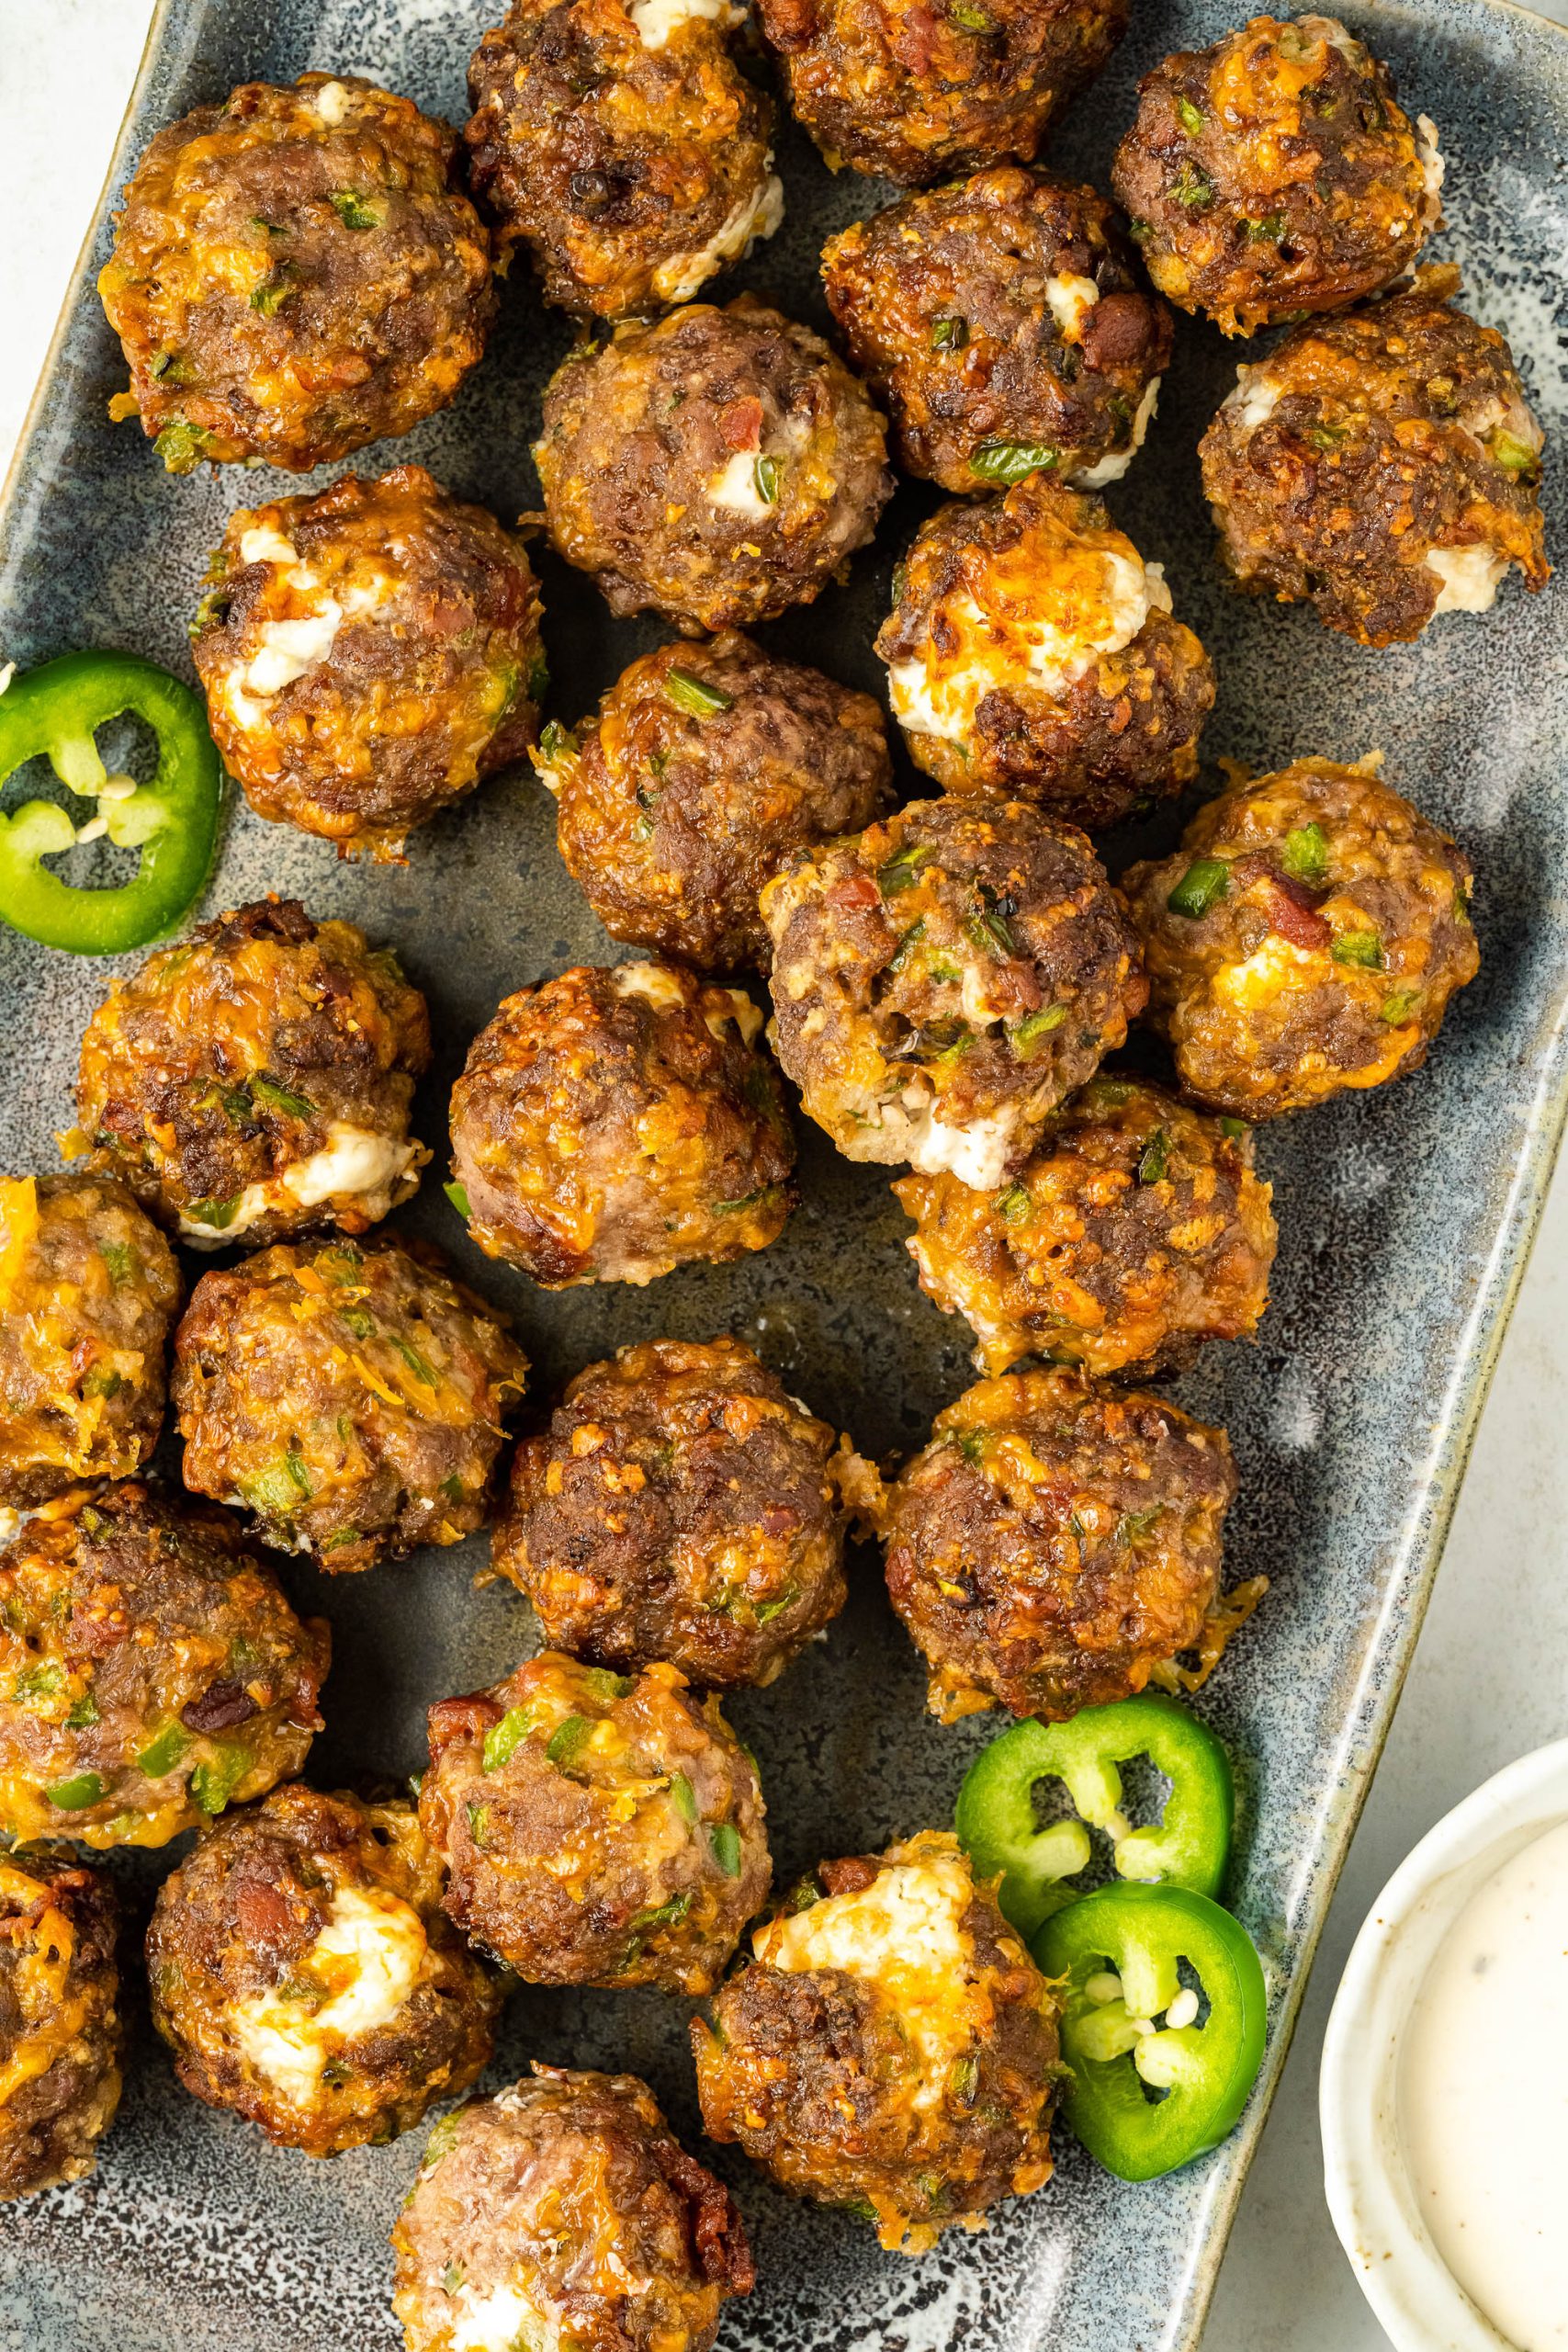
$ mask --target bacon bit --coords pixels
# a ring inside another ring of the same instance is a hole
[[[1307,951],[1327,947],[1332,938],[1332,927],[1316,910],[1312,893],[1289,877],[1269,875],[1265,877],[1270,927],[1284,939]]]
[[[717,420],[721,436],[728,447],[739,452],[760,449],[764,413],[761,401],[753,396],[729,402],[720,413]]]
[[[869,874],[857,870],[841,877],[829,886],[824,895],[828,903],[843,910],[868,909],[881,905],[881,896],[874,880]]]

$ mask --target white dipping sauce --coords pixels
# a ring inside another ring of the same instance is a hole
[[[1568,1822],[1533,1840],[1484,1881],[1464,1908],[1428,1968],[1402,2041],[1398,2111],[1406,2162],[1426,2228],[1448,2268],[1495,2327],[1524,2352],[1558,2352],[1568,2341]]]

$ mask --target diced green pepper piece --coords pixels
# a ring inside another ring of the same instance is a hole
[[[682,667],[672,667],[664,677],[665,700],[687,714],[701,718],[718,715],[733,707],[734,696]]]
[[[1190,919],[1201,919],[1227,896],[1230,885],[1229,866],[1226,861],[1214,858],[1200,858],[1193,861],[1168,896],[1167,906],[1170,911]]]

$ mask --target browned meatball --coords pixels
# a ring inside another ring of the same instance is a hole
[[[467,128],[472,186],[499,220],[495,243],[503,259],[519,242],[532,247],[547,300],[585,317],[622,318],[687,300],[716,272],[777,229],[784,209],[782,185],[772,170],[773,106],[732,63],[725,38],[745,13],[724,0],[690,7],[682,0],[514,0],[502,26],[485,34],[468,70],[474,115]]]
[[[1032,1353],[1102,1376],[1129,1380],[1187,1368],[1205,1340],[1252,1336],[1264,1309],[1277,1240],[1269,1185],[1256,1177],[1252,1132],[1237,1119],[1205,1117],[1156,1085],[1101,1074],[1071,1099],[1032,1158],[999,1192],[973,1191],[949,1174],[908,1176],[892,1187],[918,1228],[908,1243],[926,1291],[944,1310],[963,1314],[976,1332],[978,1367],[994,1374]]]
[[[1096,497],[1058,487],[1037,472],[997,500],[945,505],[921,527],[895,581],[896,606],[876,638],[876,650],[889,666],[889,697],[913,761],[952,794],[1006,792],[1034,799],[1072,821],[1100,830],[1180,789],[1196,773],[1199,733],[1215,695],[1213,668],[1196,635],[1174,617],[1161,564],[1146,564]]]
[[[471,2102],[433,2132],[417,2181],[391,2235],[398,2264],[393,2309],[403,2326],[408,2352],[462,2352],[468,2347],[547,2344],[577,2352],[709,2352],[726,2298],[750,2293],[756,2275],[741,2218],[727,2189],[675,2142],[648,2086],[636,2076],[570,2072],[534,2064],[533,2074],[491,2099]]]
[[[170,472],[188,472],[200,462],[262,460],[298,472],[343,457],[373,440],[401,434],[447,403],[481,355],[494,304],[487,232],[452,177],[457,138],[446,125],[358,77],[309,73],[290,88],[252,82],[156,133],[130,180],[99,291],[131,371],[131,390],[110,403],[115,417],[138,416]]]
[[[838,234],[823,250],[826,296],[855,364],[888,407],[901,465],[962,495],[1050,468],[1057,479],[1093,487],[1120,479],[1142,443],[1172,348],[1170,314],[1136,282],[1130,248],[1110,205],[1090,187],[1017,166],[998,165],[927,195],[911,196]]]
[[[497,1530],[493,1563],[533,1601],[548,1644],[622,1669],[665,1658],[703,1687],[770,1683],[844,1604],[843,1523],[832,1466],[835,1432],[799,1405],[745,1346],[728,1337],[704,1345],[666,1340],[628,1348],[575,1377],[546,1431],[525,1441],[513,1460],[510,1507]]]
[[[114,2120],[120,2099],[122,2029],[118,2008],[118,1977],[115,1949],[119,1910],[107,1877],[52,1855],[23,1852],[0,1856],[0,2201],[86,2177],[96,2167],[97,2144]]]
[[[443,1256],[427,1244],[381,1240],[374,1244],[280,1245],[198,1282],[177,1334],[175,1400],[186,1445],[182,1476],[191,1491],[250,1508],[269,1544],[310,1553],[328,1571],[361,1570],[423,1544],[453,1545],[485,1523],[505,1419],[522,1393],[527,1365],[502,1317],[454,1279]]]
[[[42,1502],[86,1478],[130,1476],[151,1456],[164,1421],[167,1335],[182,1295],[179,1273],[168,1244],[119,1183],[87,1176],[0,1178],[0,1508],[23,1508]]]
[[[1032,1151],[1050,1114],[1124,1038],[1147,993],[1126,911],[1081,833],[1026,804],[980,798],[916,802],[859,837],[799,853],[764,889],[761,906],[775,944],[772,979],[778,1051],[808,1111],[848,1157],[951,1171],[966,1184],[994,1187]]]
[[[1222,1526],[1237,1485],[1227,1438],[1147,1392],[1119,1393],[1062,1370],[1012,1373],[978,1383],[936,1418],[932,1439],[887,1492],[883,1518],[889,1595],[931,1668],[930,1709],[945,1723],[999,1703],[1017,1714],[1065,1720],[1085,1705],[1119,1700],[1142,1690],[1156,1669],[1200,1645],[1220,1589]]]
[[[299,1770],[321,1720],[316,1704],[332,1650],[326,1623],[296,1617],[269,1568],[243,1547],[235,1522],[219,1510],[182,1504],[131,1482],[80,1491],[44,1507],[0,1552],[0,1838],[75,1839],[93,1847],[157,1846]]]
[[[1439,227],[1442,170],[1435,126],[1424,116],[1414,125],[1395,100],[1393,77],[1386,67],[1335,17],[1311,14],[1291,20],[1258,16],[1203,51],[1173,53],[1141,80],[1138,115],[1117,152],[1111,179],[1156,287],[1185,310],[1207,313],[1229,334],[1243,334],[1307,312],[1331,311],[1382,288],[1407,269],[1427,236]]]
[[[602,699],[596,718],[575,732],[548,727],[535,765],[559,802],[558,836],[562,857],[611,935],[716,970],[765,964],[772,946],[757,909],[758,889],[789,851],[869,824],[892,800],[891,768],[880,709],[874,701],[807,667],[773,658],[736,633],[705,643],[668,646],[636,660]]]
[[[947,0],[939,10],[921,0],[759,0],[759,21],[781,60],[791,107],[829,162],[912,185],[926,185],[963,170],[1011,157],[1029,161],[1061,107],[1100,72],[1126,27],[1129,0]]]
[[[868,541],[892,487],[883,422],[863,390],[818,334],[745,296],[724,308],[691,303],[652,325],[626,325],[606,345],[580,346],[558,369],[544,395],[543,435],[535,448],[551,537],[563,558],[592,575],[617,616],[652,608],[690,632],[748,626],[813,600],[851,554]]]
[[[1284,603],[1310,599],[1325,626],[1371,646],[1415,639],[1439,615],[1487,611],[1512,565],[1537,592],[1549,579],[1539,492],[1542,433],[1528,407],[1506,341],[1452,306],[1458,272],[1437,267],[1419,271],[1416,289],[1291,333],[1262,363],[1239,368],[1236,387],[1212,422],[1201,446],[1203,485],[1221,537],[1221,552],[1238,586]]]
[[[1376,755],[1356,766],[1309,759],[1215,797],[1198,811],[1173,857],[1133,866],[1124,877],[1152,982],[1151,1017],[1169,1038],[1183,1084],[1199,1100],[1251,1121],[1310,1106],[1345,1090],[1371,1088],[1419,1066],[1438,1032],[1450,996],[1476,975],[1480,958],[1469,912],[1472,870],[1465,854],[1380,778]]]
[[[1053,2169],[1048,2139],[1058,2053],[1054,1995],[950,1834],[926,1832],[881,1854],[829,1862],[790,1893],[774,1917],[754,1931],[752,1964],[731,1976],[714,2002],[714,2026],[694,2020],[692,2031],[705,2127],[716,2141],[736,2141],[784,2188],[840,2206],[874,2223],[884,2246],[919,2254],[953,2223],[976,2228],[990,2206],[1043,2186]]]
[[[547,1650],[490,1690],[438,1702],[429,1710],[430,1766],[420,1791],[420,1821],[451,1871],[445,1907],[465,1931],[530,1982],[620,1986],[649,1984],[694,1995],[710,1990],[772,1880],[762,1799],[754,1763],[728,1728],[715,1699],[696,1702],[675,1667],[658,1662],[628,1679]]]
[[[73,1150],[90,1152],[92,1167],[120,1178],[152,1214],[197,1247],[271,1241],[328,1224],[357,1235],[413,1193],[428,1152],[407,1134],[414,1082],[430,1060],[428,1010],[389,949],[368,950],[363,933],[344,922],[314,922],[298,901],[269,899],[219,917],[179,944],[157,950],[130,979],[114,983],[84,1035]]]
[[[480,776],[521,760],[537,738],[539,699],[547,684],[536,584],[522,544],[482,509],[452,500],[423,469],[407,465],[369,481],[349,474],[320,494],[278,500],[231,516],[192,630],[194,658],[206,692],[209,722],[227,765],[257,814],[383,861],[400,857],[407,834],[471,791]]]
[[[645,1283],[694,1259],[724,1263],[776,1239],[795,1203],[794,1145],[776,1069],[754,1046],[762,1015],[740,990],[705,985],[676,966],[631,963],[615,967],[577,967],[508,998],[472,1046],[452,1097],[451,1126],[457,1196],[479,1248],[519,1265],[547,1288],[601,1280]]]
[[[321,1794],[295,1783],[220,1821],[161,1887],[146,1942],[154,2024],[174,2051],[180,2082],[197,2098],[259,2124],[272,2141],[320,2157],[389,2139],[416,2124],[432,2103],[468,2088],[491,2056],[500,1990],[441,1912],[442,1870],[407,1802],[367,1804],[349,1793]]]

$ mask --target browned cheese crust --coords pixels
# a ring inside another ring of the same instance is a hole
[[[89,2176],[96,2166],[97,2144],[113,2121],[120,2098],[122,2028],[118,2009],[118,1974],[115,1949],[119,1908],[107,1878],[60,1858],[24,1851],[0,1857],[0,2201]]]

